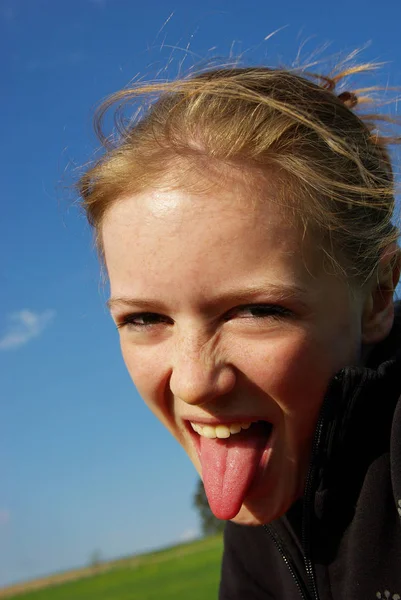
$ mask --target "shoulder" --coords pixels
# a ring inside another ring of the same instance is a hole
[[[232,574],[232,570],[237,570],[240,564],[243,574],[247,574],[253,578],[258,580],[266,574],[266,556],[270,554],[271,550],[271,541],[267,532],[263,526],[250,526],[238,525],[229,521],[226,525],[224,535],[223,575],[226,572]]]
[[[219,600],[266,600],[278,598],[284,598],[288,600],[299,600],[299,592],[292,578],[285,562],[276,547],[266,526],[245,526],[227,522],[224,538],[224,552],[223,557]],[[281,519],[275,522],[275,528],[282,529],[281,533],[285,534],[286,530]]]
[[[225,528],[224,535],[224,550],[221,571],[221,576],[219,592],[219,600],[241,600],[241,598],[262,598],[258,591],[260,586],[257,580],[259,574],[255,572],[255,566],[258,571],[255,561],[254,553],[256,552],[266,560],[265,548],[262,548],[264,539],[259,527],[252,528],[247,526],[241,526],[228,521]]]

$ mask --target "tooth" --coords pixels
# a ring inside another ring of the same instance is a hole
[[[190,422],[192,429],[200,435],[212,439],[218,438],[221,439],[227,439],[232,434],[238,433],[243,429],[248,430],[252,423],[250,422],[236,423],[224,425],[223,424],[215,426],[209,425],[203,425],[196,423]]]
[[[224,425],[219,425],[215,427],[215,431],[217,438],[218,438],[222,439],[230,437],[230,429],[228,426]]]
[[[203,427],[202,435],[210,439],[213,439],[217,437],[216,435],[216,431],[215,427],[214,427],[206,425]]]
[[[233,434],[239,433],[241,430],[241,425],[239,424],[231,424],[229,427],[230,433]]]

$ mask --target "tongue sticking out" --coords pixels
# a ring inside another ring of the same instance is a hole
[[[238,513],[247,493],[249,487],[254,477],[265,447],[267,439],[267,431],[264,423],[255,423],[248,430],[232,435],[227,439],[210,439],[200,436],[200,457],[202,468],[202,476],[207,497],[212,511],[217,518],[226,520],[231,519]]]

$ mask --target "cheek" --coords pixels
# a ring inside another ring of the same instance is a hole
[[[124,361],[133,382],[138,392],[142,399],[155,416],[169,431],[173,436],[181,445],[185,446],[185,438],[181,429],[177,426],[176,419],[176,413],[173,396],[169,391],[169,387],[168,382],[171,374],[171,370],[168,359],[170,353],[165,351],[162,346],[157,347],[149,346],[136,347],[130,344],[121,343],[121,348]]]
[[[165,380],[164,372],[165,362],[155,351],[151,346],[138,348],[122,340],[120,344],[123,358],[128,371],[141,397],[147,405],[158,418],[164,421],[162,417],[162,407],[160,398],[166,399],[161,391]]]
[[[246,369],[248,377],[275,402],[284,414],[299,421],[306,420],[319,409],[330,379],[344,364],[344,355],[340,352],[328,352],[327,344],[304,331],[300,331],[277,340],[268,345],[261,343],[255,353],[255,346],[249,349],[248,356],[253,358],[242,368]],[[335,342],[330,348],[335,348]]]

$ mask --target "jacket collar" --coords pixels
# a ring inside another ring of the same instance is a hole
[[[331,381],[322,408],[316,433],[317,441],[311,462],[311,472],[313,480],[315,516],[321,519],[332,502],[336,503],[339,509],[341,505],[349,507],[351,511],[355,504],[368,468],[377,458],[389,451],[392,421],[395,408],[401,393],[401,302],[396,306],[396,315],[393,327],[388,337],[371,351],[365,367],[345,367]]]

